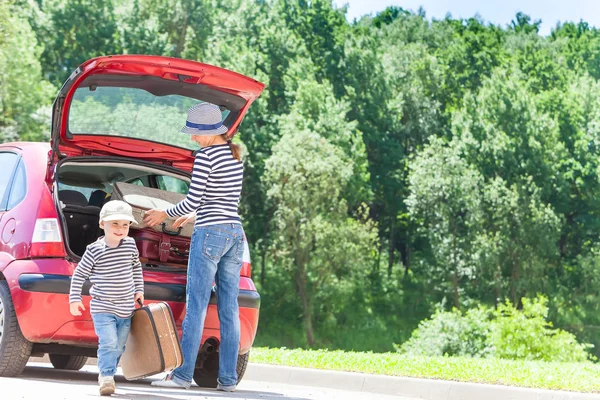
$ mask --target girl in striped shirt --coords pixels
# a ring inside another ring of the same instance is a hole
[[[147,211],[144,222],[151,226],[162,223],[167,217],[179,217],[172,226],[176,228],[195,219],[195,229],[191,240],[187,282],[186,313],[183,324],[182,349],[185,362],[164,380],[152,382],[153,386],[190,388],[201,339],[213,281],[216,280],[221,339],[219,350],[218,390],[235,391],[238,378],[236,370],[240,336],[238,301],[240,274],[244,244],[244,237],[238,207],[242,187],[243,169],[239,146],[232,143],[227,133],[227,127],[222,124],[222,115],[218,106],[207,103],[202,103],[192,107],[188,112],[188,118],[182,132],[191,135],[191,139],[201,146],[194,163],[190,187],[186,198],[176,205],[168,209]]]
[[[115,390],[114,377],[120,357],[124,350],[131,324],[131,319],[137,300],[144,302],[144,285],[141,265],[137,248],[134,240],[128,236],[129,227],[132,222],[136,222],[132,214],[131,206],[123,201],[115,200],[106,203],[100,211],[100,226],[106,233],[95,242],[87,246],[86,250],[74,271],[71,283],[69,300],[71,315],[82,316],[81,310],[85,311],[81,294],[84,282],[89,279],[92,285],[89,291],[91,297],[90,310],[99,343],[98,351],[99,387],[100,395],[112,395]]]

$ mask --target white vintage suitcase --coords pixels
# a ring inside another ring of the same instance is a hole
[[[173,192],[121,182],[115,182],[111,199],[124,201],[132,206],[134,217],[138,223],[131,226],[132,229],[143,229],[148,227],[143,222],[144,212],[151,209],[163,209],[168,208],[178,203],[185,198],[185,195]],[[178,229],[173,230],[172,225],[177,218],[167,218],[164,223],[150,228],[151,229],[168,234],[172,236],[191,237],[194,230],[194,223],[191,222]]]

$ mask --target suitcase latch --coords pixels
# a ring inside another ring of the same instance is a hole
[[[184,258],[189,256],[189,250],[185,249],[180,250],[178,247],[171,247],[170,249],[175,255],[180,257],[184,257]]]
[[[171,249],[171,245],[170,241],[161,241],[159,251],[159,258],[161,262],[167,262],[168,260]]]

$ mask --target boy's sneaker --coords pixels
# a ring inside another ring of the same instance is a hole
[[[216,389],[216,390],[220,391],[229,392],[234,392],[236,389],[236,385],[221,385],[219,382]]]
[[[99,391],[100,395],[104,396],[108,396],[112,395],[115,391],[115,384],[114,377],[112,376],[99,376],[98,381],[100,388],[99,386]]]

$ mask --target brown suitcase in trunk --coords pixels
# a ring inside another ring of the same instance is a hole
[[[148,227],[143,221],[144,212],[151,209],[164,209],[175,205],[185,198],[185,195],[178,193],[121,182],[115,182],[111,199],[116,200],[123,200],[132,206],[133,211],[133,215],[138,224],[131,225],[133,229],[143,229]],[[177,230],[172,230],[172,225],[176,219],[169,217],[160,225],[149,228],[159,232],[168,234],[174,236],[191,237],[194,229],[194,223],[189,223]]]
[[[132,318],[131,329],[126,345],[125,351],[121,359],[121,365],[125,378],[129,380],[140,379],[152,375],[173,370],[183,364],[183,357],[175,322],[170,308],[166,302],[149,304],[136,310]]]
[[[159,233],[148,228],[141,230],[132,229],[129,234],[135,241],[137,246],[140,258],[145,258],[149,260],[156,261],[183,264],[187,264],[189,255],[190,239],[183,237],[171,236],[163,233]]]

